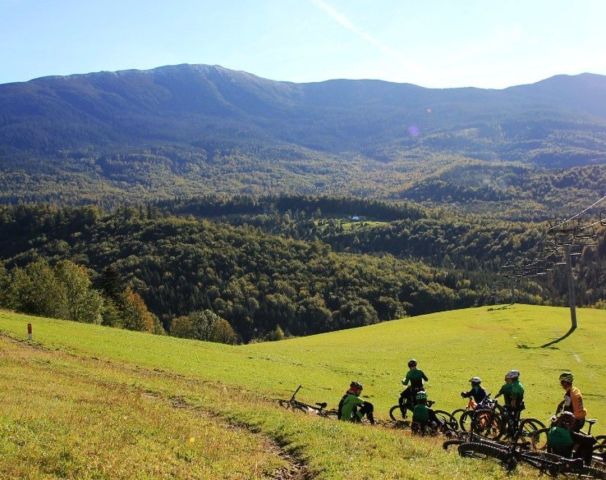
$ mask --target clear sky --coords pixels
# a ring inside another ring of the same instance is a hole
[[[163,65],[185,63],[216,64],[277,80],[318,81],[333,78],[376,78],[433,87],[472,86],[497,88],[536,81],[560,73],[574,74],[584,72],[606,74],[606,0],[221,0],[0,0],[0,83],[22,81],[41,76],[134,68],[145,69]]]

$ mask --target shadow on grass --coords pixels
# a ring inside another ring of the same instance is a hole
[[[541,345],[541,348],[546,348],[551,346],[562,341],[568,337],[576,330],[576,326],[571,326],[571,327],[563,336],[556,339],[543,345]]]
[[[576,327],[571,327],[564,335],[558,338],[539,346],[530,346],[526,344],[517,344],[517,348],[522,349],[535,349],[540,348],[559,349],[554,345],[562,341],[571,335],[576,329]]]

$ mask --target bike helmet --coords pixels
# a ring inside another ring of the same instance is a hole
[[[352,381],[350,385],[350,389],[357,389],[361,390],[363,389],[363,385],[360,383],[356,381]]]
[[[417,363],[416,359],[410,359],[408,362],[408,366],[409,368],[416,367],[417,365]]]
[[[427,399],[427,395],[425,391],[419,391],[418,393],[417,391],[416,397],[415,397],[417,401],[421,400],[425,400]]]
[[[505,379],[515,379],[519,378],[520,374],[521,373],[517,370],[510,370],[506,375]]]
[[[565,373],[561,373],[559,377],[560,382],[562,382],[572,384],[574,378],[572,373],[570,372],[563,372]]]
[[[556,424],[564,426],[565,425],[571,425],[575,422],[575,418],[572,412],[566,411],[562,411],[558,416],[556,420]]]
[[[476,376],[473,376],[469,381],[473,384],[480,384],[481,382],[481,378]]]

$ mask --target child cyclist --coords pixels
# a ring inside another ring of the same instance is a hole
[[[360,422],[365,415],[371,424],[375,424],[373,413],[374,408],[372,404],[361,399],[359,397],[363,389],[363,385],[356,381],[352,381],[349,388],[339,403],[338,410],[338,416],[339,420],[356,422]]]
[[[509,435],[513,435],[519,424],[521,411],[525,409],[524,398],[524,386],[519,382],[520,372],[517,370],[510,370],[505,376],[505,383],[501,388],[495,397],[496,398],[502,395],[504,396],[504,412],[508,418],[507,425],[507,432]]]
[[[547,433],[547,448],[549,452],[568,458],[581,458],[586,465],[590,465],[592,460],[593,445],[597,442],[593,437],[574,431],[576,420],[574,414],[568,411],[563,411],[557,417]]]
[[[442,428],[444,427],[444,423],[438,419],[435,413],[427,404],[427,395],[425,391],[418,391],[415,396],[415,405],[413,409],[413,414],[412,418],[413,424],[413,431],[419,431],[424,434],[426,426],[433,423],[436,427]]]
[[[471,384],[471,389],[467,392],[461,392],[461,398],[469,398],[471,404],[473,401],[473,407],[474,407],[483,402],[487,398],[487,394],[481,385],[481,377],[474,376],[469,380]]]
[[[410,359],[408,363],[409,370],[406,374],[405,378],[402,380],[402,384],[408,388],[401,392],[399,403],[402,412],[402,416],[405,417],[407,408],[412,409],[415,403],[415,398],[416,394],[424,389],[424,381],[426,382],[429,380],[423,371],[417,368],[417,361],[414,359]]]

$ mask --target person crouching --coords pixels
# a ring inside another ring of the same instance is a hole
[[[359,398],[363,389],[363,385],[356,381],[352,381],[349,388],[339,403],[338,412],[338,416],[339,420],[346,421],[359,422],[366,416],[370,423],[374,424],[375,422],[373,414],[374,406],[370,403]]]

